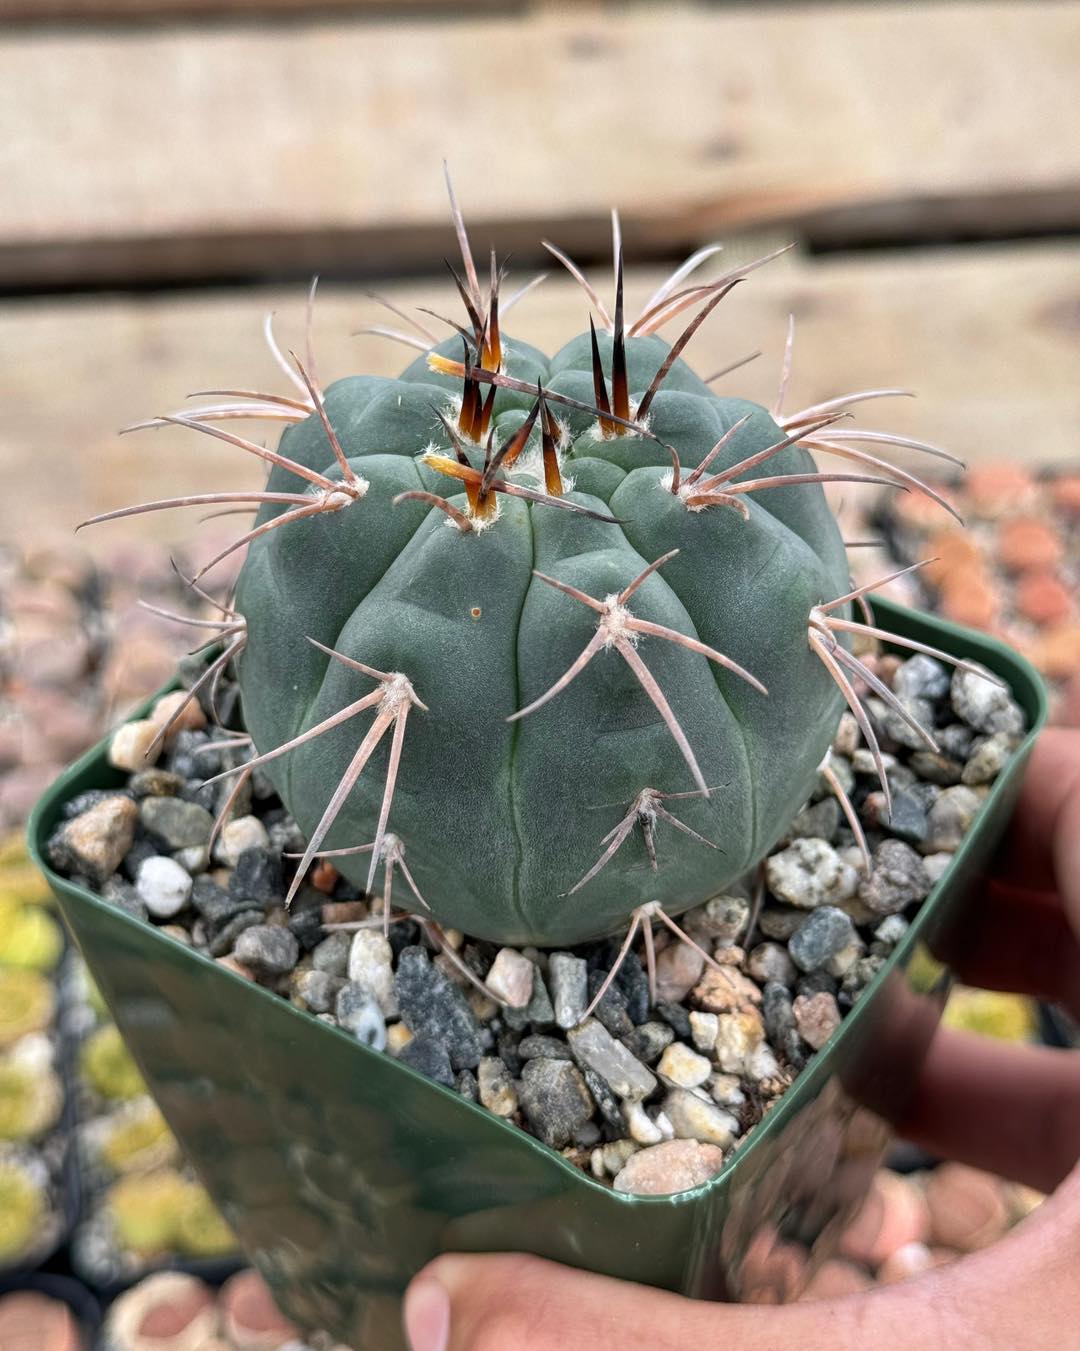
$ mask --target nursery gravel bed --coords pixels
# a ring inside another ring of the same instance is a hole
[[[48,847],[55,866],[136,917],[526,1130],[617,1191],[666,1194],[712,1176],[834,1032],[906,931],[911,918],[948,864],[1025,729],[1024,712],[1001,686],[919,655],[907,660],[871,655],[878,675],[936,736],[941,752],[928,752],[902,721],[870,693],[866,705],[882,743],[894,802],[891,818],[854,718],[842,715],[830,762],[856,807],[869,843],[873,866],[867,876],[854,837],[824,779],[760,869],[678,921],[716,963],[656,925],[657,999],[652,1003],[638,943],[589,1019],[581,1018],[619,953],[621,935],[558,952],[504,948],[449,931],[454,961],[412,919],[381,926],[381,897],[364,896],[322,859],[287,912],[283,901],[303,836],[257,769],[209,853],[212,823],[233,783],[203,787],[204,778],[241,763],[248,752],[221,745],[237,733],[208,724],[207,710],[191,703],[156,762],[142,758],[153,724],[176,705],[170,695],[144,724],[128,724],[113,735],[112,760],[130,773],[124,789],[83,793],[71,802]],[[217,706],[225,722],[238,722],[236,691],[226,684]],[[200,667],[192,661],[183,672],[190,682]],[[487,993],[464,978],[463,963]]]

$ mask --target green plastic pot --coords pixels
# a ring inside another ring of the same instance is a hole
[[[304,1327],[323,1327],[359,1351],[401,1349],[400,1299],[412,1274],[444,1251],[524,1251],[602,1273],[707,1298],[770,1300],[790,1298],[813,1265],[828,1256],[879,1163],[889,1136],[885,1122],[903,1107],[937,1024],[948,983],[947,954],[963,941],[968,908],[1010,814],[1031,744],[1047,715],[1044,689],[1032,667],[998,641],[878,600],[877,621],[890,630],[982,662],[1007,680],[1028,715],[1031,732],[996,782],[978,820],[906,935],[852,1012],[783,1098],[707,1185],[669,1197],[632,1197],[599,1184],[532,1137],[135,919],[50,870],[43,850],[67,800],[85,789],[117,786],[123,777],[108,766],[104,742],[69,769],[39,802],[30,823],[30,847],[53,886],[68,925],[159,1105],[211,1193],[288,1314]]]

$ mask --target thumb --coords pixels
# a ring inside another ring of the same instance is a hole
[[[863,1345],[869,1332],[886,1338],[879,1345],[920,1345],[927,1351],[938,1344],[930,1337],[910,1342],[887,1340],[889,1329],[902,1327],[904,1337],[917,1330],[919,1311],[914,1306],[893,1322],[889,1309],[901,1300],[904,1287],[892,1287],[864,1296],[771,1308],[707,1303],[647,1287],[585,1273],[529,1256],[517,1255],[443,1256],[431,1263],[411,1283],[405,1299],[405,1325],[411,1351],[601,1351],[616,1345],[620,1351],[685,1351],[689,1347],[737,1347],[739,1351],[832,1351]],[[867,1317],[876,1303],[881,1318]]]

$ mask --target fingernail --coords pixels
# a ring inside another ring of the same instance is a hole
[[[428,1277],[412,1283],[407,1290],[404,1303],[404,1321],[406,1334],[411,1351],[448,1351],[449,1342],[451,1309],[449,1296],[445,1288],[435,1279]]]

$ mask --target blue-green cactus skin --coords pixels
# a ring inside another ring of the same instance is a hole
[[[842,699],[806,640],[809,609],[848,590],[849,569],[837,527],[818,484],[779,487],[745,496],[749,519],[722,505],[692,512],[671,490],[672,460],[658,440],[639,435],[601,437],[591,416],[553,404],[567,431],[562,463],[570,500],[619,518],[616,525],[503,495],[494,524],[464,533],[425,501],[391,501],[410,488],[438,494],[465,511],[460,485],[421,462],[426,448],[451,449],[436,412],[449,412],[461,382],[431,372],[422,356],[397,379],[350,377],[327,388],[324,408],[353,468],[370,485],[363,498],[343,510],[272,530],[253,543],[241,573],[235,603],[249,630],[239,670],[246,724],[260,753],[271,750],[369,692],[373,683],[305,642],[309,636],[377,669],[405,673],[428,710],[411,711],[390,819],[420,891],[438,922],[491,941],[553,947],[618,931],[635,907],[655,899],[673,916],[714,896],[764,855],[808,796],[839,719]],[[577,657],[596,630],[596,613],[532,576],[535,568],[601,599],[622,589],[653,560],[676,547],[680,552],[645,582],[629,603],[631,612],[694,637],[735,659],[769,687],[767,697],[705,657],[649,636],[638,647],[686,733],[712,794],[671,802],[673,813],[718,848],[709,848],[659,822],[655,873],[637,828],[598,875],[574,894],[566,894],[600,857],[605,837],[644,787],[677,794],[695,789],[687,763],[656,709],[616,650],[602,650],[568,688],[518,722],[507,717],[543,694]],[[751,417],[712,465],[712,473],[784,438],[764,408],[717,394],[677,360],[650,408],[649,430],[677,450],[685,476],[741,416]],[[305,831],[311,834],[372,718],[364,713],[266,766],[283,800]],[[508,339],[503,371],[590,404],[594,396],[587,334],[551,358]],[[344,806],[322,847],[368,844],[375,834],[388,757],[386,736]],[[341,477],[324,430],[314,415],[284,432],[282,453],[333,478]],[[650,384],[669,346],[650,336],[627,340],[629,383],[635,404]],[[790,446],[745,475],[747,479],[815,471],[809,454]],[[494,404],[497,443],[522,421],[532,398],[500,389]],[[370,860],[363,854],[337,860],[347,877],[363,886]],[[307,485],[276,467],[269,487],[296,492]],[[437,350],[457,360],[462,344],[453,339]],[[605,369],[611,361],[611,338],[599,337]],[[261,521],[286,508],[263,507]]]

